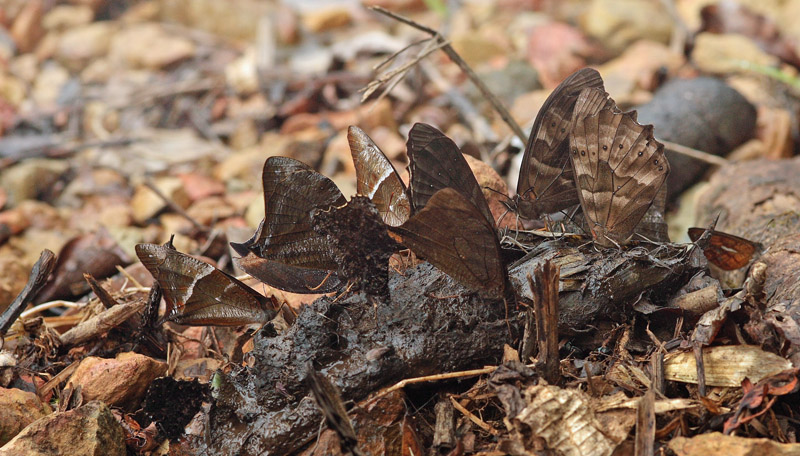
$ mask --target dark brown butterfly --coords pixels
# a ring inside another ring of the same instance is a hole
[[[327,237],[312,230],[311,217],[314,210],[344,205],[346,201],[340,190],[332,181],[301,162],[287,157],[270,157],[265,163],[262,176],[265,205],[265,218],[252,238],[243,244],[231,243],[233,249],[243,257],[234,260],[242,270],[272,287],[295,293],[324,293],[336,290],[342,285],[336,274],[337,265],[330,252]]]
[[[407,143],[407,151],[409,158],[410,184],[410,193],[413,206],[416,212],[422,210],[435,193],[445,188],[452,188],[462,194],[466,200],[472,203],[485,218],[494,224],[494,218],[490,210],[481,188],[458,146],[449,138],[437,129],[429,125],[417,122],[410,131]]]
[[[504,297],[507,283],[505,266],[501,256],[500,246],[496,231],[494,220],[485,216],[479,209],[460,192],[452,188],[445,188],[438,191],[430,198],[422,209],[401,226],[390,228],[392,232],[400,236],[403,244],[460,283],[471,289],[478,290],[495,297]]]
[[[579,202],[568,152],[568,137],[572,128],[572,112],[579,94],[586,88],[603,89],[603,82],[598,72],[594,69],[584,68],[567,77],[549,96],[537,114],[523,155],[517,187],[517,193],[511,205],[515,212],[521,217],[527,219],[536,219],[542,215],[557,212],[575,205]]]
[[[748,265],[758,250],[757,244],[746,239],[723,232],[712,230],[709,237],[707,245],[703,246],[703,252],[708,261],[720,268],[727,271],[738,269]],[[706,231],[704,228],[693,227],[688,229],[688,234],[692,242],[697,242]]]
[[[277,305],[274,299],[264,297],[248,286],[213,266],[166,246],[151,244],[138,244],[135,248],[138,257],[162,288],[167,307],[165,318],[178,324],[195,325],[235,326],[254,323],[266,323],[275,318]]]
[[[384,222],[391,226],[398,226],[407,221],[411,213],[411,203],[406,191],[406,188],[396,170],[385,155],[365,132],[358,127],[350,126],[348,130],[348,139],[357,177],[357,193],[370,198],[377,208]]]
[[[637,122],[634,112],[623,113],[618,110],[614,102],[601,89],[586,88],[580,93],[573,112],[573,129],[570,138],[570,158],[574,169],[579,201],[589,229],[596,243],[603,246],[619,245],[627,242],[662,187],[669,172],[669,166],[665,158],[663,145],[654,139],[652,125],[643,126]]]

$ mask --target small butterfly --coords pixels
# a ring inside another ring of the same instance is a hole
[[[350,126],[348,130],[348,139],[357,177],[357,193],[370,198],[377,208],[386,224],[392,226],[398,226],[408,220],[412,210],[406,188],[397,171],[385,155],[365,132],[358,127]]]
[[[573,127],[570,139],[570,159],[574,169],[580,204],[589,229],[595,242],[605,247],[627,243],[643,216],[648,210],[661,189],[669,172],[669,167],[664,154],[664,146],[654,139],[652,125],[642,125],[637,122],[635,112],[622,113],[604,91],[592,87],[581,90],[573,112]]]
[[[549,96],[539,111],[535,120],[523,155],[517,187],[517,194],[512,200],[510,207],[521,217],[527,219],[537,219],[542,215],[556,212],[577,205],[579,201],[575,186],[572,167],[570,163],[568,150],[569,143],[567,139],[572,129],[572,115],[578,96],[583,89],[590,88],[603,89],[603,82],[598,72],[594,69],[584,68],[567,77]]]
[[[329,179],[302,162],[286,157],[271,157],[265,161],[262,176],[265,206],[265,217],[252,238],[244,243],[231,243],[232,248],[242,256],[234,260],[241,269],[270,286],[286,291],[297,293],[324,293],[337,290],[342,284],[336,275],[337,264],[330,251],[328,238],[312,230],[311,218],[314,211],[344,205],[346,200],[336,185]]]
[[[165,319],[179,324],[190,325],[236,326],[254,323],[266,323],[275,318],[278,304],[274,298],[266,298],[245,284],[211,265],[169,247],[155,244],[138,244],[135,248],[137,255],[143,264],[161,286],[167,306]]]
[[[720,268],[727,271],[738,269],[748,265],[758,250],[758,245],[755,243],[746,239],[723,232],[712,230],[709,237],[706,245],[702,246],[704,254],[708,261]],[[697,242],[707,230],[703,228],[694,227],[688,229],[688,234],[692,242]]]

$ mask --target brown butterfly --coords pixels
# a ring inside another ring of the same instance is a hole
[[[702,246],[704,254],[708,261],[720,268],[727,271],[738,269],[748,265],[758,250],[757,244],[746,239],[723,232],[712,230],[709,237],[706,245]],[[693,227],[688,229],[688,234],[692,242],[697,242],[706,231],[704,228]]]
[[[589,229],[596,243],[603,246],[621,245],[627,242],[659,192],[669,172],[669,166],[665,158],[663,145],[654,139],[652,125],[643,126],[637,122],[635,112],[622,113],[604,91],[592,87],[581,91],[573,111],[573,129],[570,138],[570,159],[574,169],[579,201]]]
[[[422,209],[401,226],[389,229],[400,237],[403,244],[460,283],[473,290],[479,290],[493,297],[504,297],[507,289],[507,275],[493,218],[487,218],[474,203],[469,200],[460,192],[452,188],[445,188],[438,191],[430,198]]]
[[[598,72],[594,69],[584,68],[567,77],[549,96],[537,114],[523,155],[517,187],[517,195],[512,199],[511,208],[521,217],[527,219],[535,219],[544,214],[554,213],[578,204],[579,200],[575,187],[572,167],[570,163],[568,149],[569,143],[567,139],[572,128],[572,112],[579,94],[586,88],[603,89],[603,82]]]
[[[378,209],[383,220],[387,225],[398,226],[407,221],[411,213],[411,203],[407,193],[406,188],[396,170],[385,155],[365,132],[358,127],[350,126],[348,130],[348,139],[357,177],[357,194],[369,197]]]
[[[252,238],[243,244],[230,243],[234,250],[243,257],[234,260],[241,269],[270,286],[286,291],[297,293],[325,293],[341,288],[341,282],[336,275],[337,264],[330,251],[327,237],[312,230],[311,219],[313,211],[343,205],[347,202],[338,187],[329,179],[302,162],[286,157],[271,157],[265,161],[262,176],[265,205],[265,218]]]
[[[278,304],[274,298],[266,298],[245,284],[209,264],[166,246],[151,244],[138,244],[135,248],[137,255],[143,264],[161,286],[167,306],[165,319],[179,324],[194,325],[235,326],[256,323],[266,323],[275,318]]]
[[[445,188],[452,188],[462,194],[466,200],[472,203],[487,220],[491,220],[494,226],[494,218],[490,210],[481,188],[458,146],[440,131],[432,126],[422,123],[416,123],[410,131],[407,143],[407,151],[409,158],[410,183],[409,188],[413,207],[417,211],[423,209],[435,193]]]

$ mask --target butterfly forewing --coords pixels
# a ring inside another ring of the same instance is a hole
[[[398,226],[407,221],[411,213],[411,203],[406,192],[406,188],[392,164],[384,154],[364,131],[352,125],[348,130],[348,139],[352,156],[356,171],[358,194],[369,197],[378,209],[384,222],[391,226]]]
[[[425,207],[436,192],[445,188],[453,188],[461,194],[476,207],[486,220],[490,220],[494,225],[494,218],[490,210],[481,188],[458,146],[450,139],[437,129],[427,124],[417,123],[410,130],[407,145],[407,149],[409,157],[410,183],[410,190],[413,206],[417,212]]]
[[[637,124],[634,113],[621,113],[607,95],[595,89],[586,89],[579,95],[573,115],[573,131],[570,141],[570,156],[575,172],[579,199],[592,235],[599,244],[607,246],[627,242],[664,183],[669,171],[662,145],[654,139],[652,126]]]
[[[135,247],[137,255],[162,288],[167,306],[166,319],[180,324],[232,326],[255,323],[266,323],[276,316],[271,300],[257,293],[253,289],[209,264],[165,246],[150,244],[140,244]]]
[[[545,102],[537,115],[523,156],[517,188],[517,212],[521,217],[530,219],[537,218],[542,214],[553,213],[579,203],[573,180],[573,174],[569,160],[567,138],[571,130],[572,122],[572,113],[578,96],[584,88],[594,88],[602,90],[603,82],[597,70],[585,68],[574,73],[562,82],[551,94]]]
[[[480,290],[492,296],[503,297],[505,290],[505,269],[501,256],[500,247],[493,222],[488,219],[469,201],[460,193],[451,187],[439,191],[428,201],[426,206],[401,226],[389,229],[401,237],[403,244],[460,283],[474,290]]]
[[[718,231],[712,231],[707,245],[703,248],[703,252],[706,257],[711,263],[724,270],[733,270],[741,268],[749,264],[759,247],[753,242],[737,236]],[[689,228],[688,233],[691,240],[695,242],[702,236],[705,231],[703,228]]]

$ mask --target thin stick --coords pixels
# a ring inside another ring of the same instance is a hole
[[[21,313],[20,318],[26,319],[32,315],[54,308],[60,307],[77,308],[82,306],[74,302],[67,301],[61,300],[54,300],[56,301],[51,301],[40,304]]]
[[[523,143],[527,143],[527,137],[522,129],[513,118],[501,101],[497,98],[472,69],[457,53],[450,44],[444,44],[442,47],[443,52],[458,66],[489,101],[495,110],[505,122],[520,139]],[[405,24],[429,34],[433,37],[440,43],[446,43],[445,38],[437,31],[403,16],[397,14],[378,6],[370,7],[370,9]]]
[[[162,192],[156,186],[152,181],[148,180],[143,184],[152,191],[168,205],[172,210],[180,215],[190,222],[198,231],[207,231],[210,229],[201,224],[187,213],[185,210],[178,205]]]
[[[405,379],[400,381],[394,385],[378,392],[372,399],[373,400],[386,395],[390,393],[401,389],[410,384],[434,381],[438,381],[456,378],[460,378],[488,374],[494,371],[498,367],[494,366],[488,366],[481,369],[476,369],[472,370],[455,372]]]
[[[453,396],[450,396],[450,400],[454,408],[459,411],[482,429],[491,434],[495,436],[500,435],[500,431],[494,428],[469,411],[458,403]]]
[[[662,143],[667,149],[679,154],[698,160],[714,165],[721,166],[728,164],[730,161],[722,157],[698,150],[676,143],[659,139],[658,141]]]

